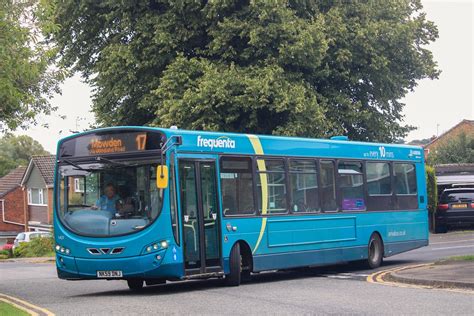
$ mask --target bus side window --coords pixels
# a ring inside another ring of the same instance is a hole
[[[391,169],[389,162],[367,162],[365,170],[366,170],[367,188],[368,194],[367,207],[369,211],[392,210],[394,209],[393,203]]]
[[[398,205],[398,209],[402,210],[409,209],[417,209],[418,207],[417,187],[416,170],[415,165],[411,163],[394,163],[395,190],[395,193],[397,197]]]
[[[323,211],[333,211],[337,210],[336,196],[335,175],[335,169],[334,162],[330,160],[320,160],[320,166],[321,188],[320,190],[321,194],[321,207]]]
[[[222,157],[220,161],[220,177],[222,197],[222,204],[223,214],[226,216],[250,215],[255,214],[254,197],[254,191],[252,167],[252,159],[249,157]]]
[[[287,195],[285,171],[284,163],[283,159],[257,159],[258,172],[257,173],[257,192],[259,209],[262,214],[282,214],[287,213]],[[266,197],[261,195],[266,193]]]
[[[291,211],[294,213],[311,212],[315,212],[319,211],[319,198],[316,161],[312,160],[291,159],[289,168],[290,174],[291,193],[292,198]]]
[[[339,181],[338,181],[341,198],[341,210],[356,211],[366,210],[363,173],[362,163],[355,161],[339,161],[338,166]]]

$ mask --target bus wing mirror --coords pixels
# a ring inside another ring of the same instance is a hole
[[[156,186],[160,189],[164,189],[168,187],[169,174],[168,167],[169,166],[163,165],[158,165],[157,170]]]

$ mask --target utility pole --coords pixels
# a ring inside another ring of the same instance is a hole
[[[79,122],[85,120],[85,118],[77,116],[76,115],[75,122],[75,130],[70,130],[70,132],[76,134],[74,133],[79,133]]]

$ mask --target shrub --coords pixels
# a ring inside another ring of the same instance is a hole
[[[15,249],[15,253],[14,253],[16,257],[37,257],[50,256],[54,256],[54,242],[53,238],[46,238],[36,238],[27,243],[22,243],[17,247]]]
[[[438,198],[437,185],[436,179],[435,168],[430,166],[426,166],[426,182],[427,186],[428,204],[428,208],[429,212],[433,213],[436,211]]]
[[[0,259],[8,259],[10,256],[10,252],[7,250],[0,250]]]
[[[5,245],[1,251],[0,249],[0,255],[3,257],[3,256],[7,256],[9,258],[13,256],[13,251],[11,247],[5,247]],[[4,259],[5,259],[5,258],[1,258]]]

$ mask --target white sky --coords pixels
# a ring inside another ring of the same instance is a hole
[[[407,140],[426,138],[436,134],[438,129],[439,134],[448,129],[463,119],[474,119],[474,39],[473,23],[474,11],[474,0],[422,0],[423,5],[429,19],[435,22],[439,30],[439,39],[429,47],[442,70],[439,80],[424,80],[419,83],[418,87],[403,100],[407,104],[404,110],[405,122],[419,128],[408,135]],[[66,80],[62,86],[62,94],[52,98],[52,104],[59,108],[55,114],[47,117],[38,117],[39,125],[31,127],[27,130],[18,130],[16,134],[27,134],[40,142],[50,153],[55,153],[57,140],[71,133],[71,130],[85,130],[94,120],[94,116],[91,112],[91,88],[82,82],[80,76],[78,75]],[[46,122],[50,128],[42,127]],[[62,114],[67,118],[61,119]]]

